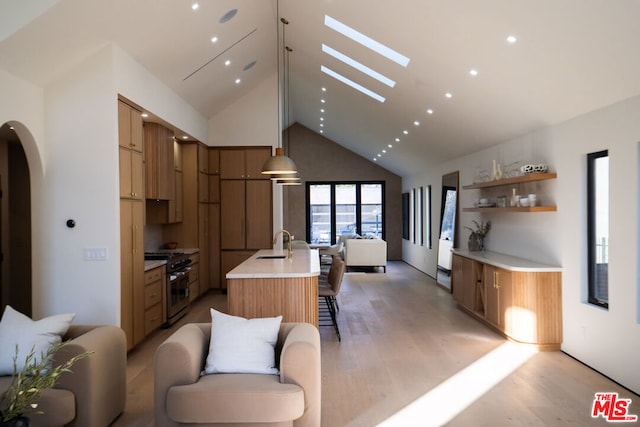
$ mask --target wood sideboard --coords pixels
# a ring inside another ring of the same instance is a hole
[[[559,350],[562,342],[562,305],[561,268],[542,264],[506,255],[484,251],[476,252],[454,250],[452,265],[452,285],[454,298],[463,310],[491,327],[510,340],[523,343],[534,344],[541,350]]]

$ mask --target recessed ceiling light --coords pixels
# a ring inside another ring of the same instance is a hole
[[[406,67],[411,59],[386,46],[331,17],[325,14],[325,25],[334,30],[372,50],[404,67]]]
[[[432,109],[428,109],[426,110],[427,114],[432,115],[434,112],[434,110]]]
[[[321,99],[321,103],[325,103],[326,101],[323,99]]]
[[[10,130],[14,130],[16,129],[12,126],[10,126],[9,128]]]
[[[324,93],[325,92],[327,91],[326,87],[322,87],[321,89]]]
[[[374,159],[372,160],[377,162],[377,158],[372,158]]]
[[[386,153],[387,152],[384,148],[382,151],[382,153]]]
[[[478,75],[478,71],[475,69],[471,69],[469,72],[470,75],[472,76],[476,76]]]
[[[147,113],[143,113],[140,115],[144,118],[148,118],[149,115]]]
[[[193,3],[191,7],[194,11],[199,9],[199,4],[197,3]]]
[[[213,43],[217,43],[218,42],[218,38],[217,36],[213,36],[211,39],[212,44]]]
[[[320,112],[323,113],[325,112],[325,109],[320,109]]]
[[[446,94],[445,92],[445,97],[451,99],[453,97],[452,93],[448,92]]]
[[[391,148],[394,146],[392,144],[388,144],[388,147]]]
[[[325,133],[324,132],[321,128],[319,132],[321,133]]]
[[[382,103],[386,101],[385,97],[384,97],[349,79],[323,65],[321,67],[321,71],[328,75],[345,84],[365,94]]]
[[[230,20],[235,17],[238,11],[237,9],[232,9],[227,12],[219,19],[219,23],[223,24],[224,23],[228,22]]]
[[[414,123],[412,123],[416,126],[419,126],[420,124],[420,122],[418,121],[414,121]]]
[[[188,138],[188,136],[187,135],[183,135],[182,138],[183,140],[187,140]]]
[[[231,63],[231,61],[227,59],[224,63],[225,66],[229,66]]]
[[[408,130],[403,130],[403,134],[408,135],[409,131],[408,133]]]
[[[400,139],[399,138],[395,138],[395,142],[400,142]]]
[[[381,157],[382,156],[379,152],[377,155],[377,157]]]
[[[363,64],[332,48],[322,43],[322,51],[365,74],[371,77],[392,88],[395,86],[395,81],[370,68]]]
[[[240,84],[241,83],[241,79],[239,78],[238,77],[235,81],[236,84]]]
[[[517,37],[513,35],[509,35],[506,39],[506,41],[510,44],[515,44],[517,41]]]
[[[320,117],[320,121],[324,121],[324,117]]]
[[[320,127],[324,127],[324,124],[322,123],[320,123]]]

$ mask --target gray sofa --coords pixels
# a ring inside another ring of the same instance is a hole
[[[54,365],[62,363],[75,355],[89,351],[94,351],[92,355],[79,361],[71,368],[72,372],[63,374],[54,388],[43,390],[36,409],[43,414],[27,414],[31,421],[31,427],[64,426],[91,427],[106,427],[124,410],[126,395],[126,338],[123,330],[115,326],[94,326],[72,325],[62,340],[69,342],[54,357]],[[0,395],[11,385],[12,376],[0,376]]]

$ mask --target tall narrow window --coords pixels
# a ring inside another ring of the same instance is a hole
[[[597,152],[587,155],[587,197],[588,209],[587,213],[588,225],[588,287],[588,301],[593,304],[608,308],[608,259],[609,237],[609,163],[608,150]]]
[[[327,184],[319,184],[317,185],[310,185],[307,192],[309,199],[308,206],[310,211],[309,218],[309,226],[311,237],[310,241],[314,243],[327,244],[331,242],[332,216],[332,201],[331,186]]]
[[[314,244],[335,244],[341,235],[348,234],[375,235],[384,238],[384,184],[380,182],[367,183],[361,182],[307,182],[307,241]]]

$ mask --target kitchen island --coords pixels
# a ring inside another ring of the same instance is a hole
[[[292,258],[287,258],[287,250],[258,250],[258,252],[226,274],[229,314],[249,318],[283,316],[283,322],[305,322],[318,326],[318,279],[320,272],[318,250],[294,249]]]

